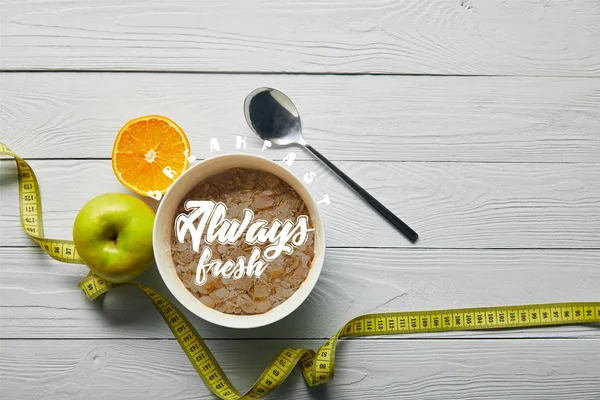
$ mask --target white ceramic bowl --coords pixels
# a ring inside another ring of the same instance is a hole
[[[243,154],[230,154],[210,158],[193,166],[180,176],[167,191],[158,208],[153,229],[153,241],[154,253],[159,272],[169,290],[182,305],[201,318],[218,325],[234,328],[251,328],[267,325],[282,319],[296,309],[308,296],[316,284],[323,266],[325,247],[324,227],[317,205],[301,181],[285,168],[274,162],[261,157]],[[235,167],[256,169],[270,172],[291,186],[300,196],[308,208],[312,224],[315,229],[314,234],[315,253],[309,274],[298,290],[286,301],[265,313],[253,315],[233,315],[220,312],[206,306],[189,292],[177,275],[171,252],[171,241],[177,209],[184,196],[195,186],[209,177]]]

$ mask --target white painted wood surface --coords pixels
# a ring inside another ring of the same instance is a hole
[[[206,338],[324,338],[334,333],[352,318],[365,313],[438,309],[566,301],[597,301],[600,278],[600,250],[490,250],[370,249],[328,249],[325,269],[311,297],[291,316],[271,326],[243,331],[219,327],[186,313]],[[172,334],[154,308],[148,306],[148,301],[136,288],[121,288],[110,293],[101,304],[91,303],[81,295],[76,284],[86,272],[86,268],[46,261],[43,251],[32,248],[0,248],[0,257],[4,264],[0,273],[0,299],[2,306],[3,335],[12,338],[70,338],[77,331],[77,338],[171,338]],[[600,339],[600,330],[591,326],[566,327],[486,332],[461,332],[429,334],[428,337],[490,338],[559,337]],[[142,284],[169,294],[156,269],[152,268],[139,279]]]
[[[308,188],[316,199],[327,193],[331,200],[330,206],[322,206],[328,246],[341,247],[514,248],[593,248],[600,244],[600,164],[517,164],[513,163],[339,162],[338,166],[345,171],[419,232],[421,237],[416,245],[411,244],[342,182],[317,161],[298,161],[290,168],[300,177],[313,170],[318,175]],[[46,234],[56,237],[70,237],[73,221],[79,209],[94,196],[107,192],[126,191],[114,177],[110,160],[34,160],[31,165],[37,173],[44,199]],[[8,245],[32,245],[19,223],[17,186],[9,184],[17,178],[15,168],[2,168],[1,177],[7,196],[0,206],[0,239]],[[1,161],[5,165],[14,165],[14,161]]]
[[[275,75],[100,73],[83,74],[61,73],[12,73],[4,75],[0,100],[2,136],[23,157],[48,158],[110,158],[115,135],[125,122],[140,115],[162,113],[174,119],[188,134],[193,152],[201,158],[210,156],[208,144],[211,137],[217,136],[226,150],[234,150],[235,135],[247,135],[249,145],[255,152],[262,143],[249,129],[240,110],[246,95],[256,87],[269,86],[278,88],[288,94],[299,108],[306,139],[330,159],[372,161],[558,162],[597,162],[600,158],[600,80],[586,78],[454,77],[364,76],[283,76]],[[289,150],[269,149],[269,154],[280,160]],[[301,159],[313,159],[309,153],[297,151]]]
[[[600,347],[597,340],[571,340],[567,339],[483,340],[361,340],[341,341],[337,351],[336,376],[331,383],[312,389],[307,388],[298,371],[271,397],[279,399],[420,399],[427,398],[453,400],[462,398],[509,399],[567,398],[581,400],[596,400],[600,391],[597,369],[600,362]],[[8,345],[0,354],[0,373],[7,392],[20,394],[19,399],[73,399],[88,398],[112,400],[147,399],[173,399],[182,400],[215,399],[204,386],[174,340],[84,340],[20,341],[4,340]],[[314,340],[270,340],[234,341],[212,340],[207,343],[222,363],[224,370],[239,389],[248,388],[260,374],[263,368],[277,353],[276,349],[290,346],[317,349],[322,342]]]
[[[187,131],[195,156],[207,158],[209,137],[219,137],[224,151],[234,151],[235,135],[248,135],[249,153],[260,154],[260,140],[253,138],[240,112],[244,96],[258,86],[275,86],[288,93],[300,109],[307,139],[418,231],[422,239],[413,247],[306,152],[296,149],[299,159],[290,169],[299,176],[314,169],[319,177],[308,187],[316,198],[328,192],[333,204],[323,207],[328,245],[325,268],[314,292],[296,312],[273,326],[243,331],[221,328],[188,315],[239,388],[248,387],[276,352],[287,345],[315,348],[351,318],[366,312],[417,310],[600,299],[600,4],[595,0],[477,0],[337,1],[155,1],[0,0],[0,75],[0,140],[31,161],[42,187],[47,235],[69,239],[74,216],[87,200],[100,193],[126,190],[114,179],[109,160],[115,134],[128,119],[157,112],[175,119]],[[163,398],[213,399],[148,301],[131,287],[113,291],[99,303],[89,303],[75,286],[87,269],[49,260],[21,231],[18,223],[16,175],[13,160],[0,160],[0,398],[31,400]],[[297,371],[273,398],[299,399],[394,398],[421,399],[597,399],[600,392],[600,325],[498,331],[460,332],[352,340],[341,343],[333,383],[308,390]],[[139,280],[168,294],[154,267]],[[289,150],[270,150],[262,155],[280,160]]]
[[[222,328],[203,321],[187,312],[205,338],[327,338],[356,316],[376,312],[407,311],[566,301],[597,301],[600,278],[600,250],[489,250],[353,249],[328,249],[325,269],[311,297],[291,316],[271,326],[243,331]],[[76,286],[87,268],[46,261],[43,251],[33,248],[0,248],[0,257],[4,264],[0,273],[0,298],[2,305],[3,334],[10,338],[71,338],[75,331],[78,338],[121,338],[164,339],[171,338],[172,334],[154,308],[148,306],[148,300],[136,288],[121,288],[110,293],[101,304],[91,303],[83,297]],[[425,335],[438,338],[520,338],[559,337],[600,339],[600,331],[591,325],[485,332],[458,332]],[[152,268],[138,280],[144,284],[169,295],[156,269]]]
[[[77,0],[56,0],[32,3],[19,0],[2,0],[3,69],[131,70],[355,73],[383,73],[469,75],[600,76],[600,7],[596,0],[559,1],[555,0],[391,0],[263,1],[211,0],[196,1],[131,0],[117,3],[107,0],[98,0],[90,3]]]

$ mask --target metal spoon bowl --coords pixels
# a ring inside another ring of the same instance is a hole
[[[268,140],[273,144],[283,146],[295,144],[302,145],[324,163],[372,206],[376,210],[413,243],[417,242],[418,234],[360,186],[315,149],[307,143],[303,137],[300,116],[294,103],[282,92],[272,88],[257,88],[247,96],[244,103],[244,112],[246,120],[251,129],[263,140]]]

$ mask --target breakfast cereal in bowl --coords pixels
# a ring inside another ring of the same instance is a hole
[[[188,170],[172,185],[159,206],[155,223],[153,240],[157,265],[163,279],[171,291],[182,304],[201,317],[217,324],[234,327],[251,327],[265,325],[284,317],[300,305],[313,288],[322,268],[324,253],[324,230],[316,204],[302,183],[289,171],[280,165],[260,157],[237,154],[217,157],[205,161]]]
[[[283,252],[268,262],[260,276],[244,274],[239,278],[208,274],[206,281],[202,284],[198,284],[196,279],[202,253],[193,250],[191,232],[186,232],[183,242],[179,241],[175,229],[172,236],[172,254],[177,274],[187,289],[205,305],[218,311],[230,314],[254,314],[266,312],[287,300],[300,286],[306,278],[311,267],[314,255],[313,231],[304,201],[293,188],[276,176],[268,172],[254,169],[240,168],[232,168],[209,178],[195,186],[181,201],[178,212],[186,213],[185,202],[191,199],[199,199],[224,204],[226,208],[225,219],[243,221],[244,217],[244,210],[250,210],[254,215],[254,220],[266,221],[266,229],[273,225],[268,222],[277,221],[296,221],[302,216],[308,216],[306,239],[300,244],[293,247],[291,254]],[[221,243],[217,240],[207,243],[207,233],[203,232],[200,249],[204,246],[209,249],[213,259],[236,260],[240,257],[250,259],[254,249],[265,250],[270,242],[250,244],[245,240],[246,234],[253,226],[248,224],[234,243]]]

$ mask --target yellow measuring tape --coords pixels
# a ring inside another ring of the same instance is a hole
[[[310,387],[330,381],[334,376],[335,354],[338,338],[349,337],[447,331],[515,328],[592,323],[600,323],[600,302],[558,303],[515,306],[372,314],[360,316],[350,321],[316,352],[311,349],[289,348],[283,349],[266,368],[251,388],[243,394],[237,391],[227,377],[205,343],[187,318],[173,305],[157,292],[134,282],[115,284],[90,273],[78,285],[89,299],[93,300],[115,287],[133,285],[142,290],[154,304],[169,327],[192,364],[207,386],[220,398],[226,400],[257,399],[266,395],[282,384],[297,364],[300,368],[305,379]],[[11,156],[17,161],[21,223],[26,233],[52,257],[60,261],[71,263],[82,263],[72,241],[51,239],[43,237],[42,208],[39,187],[35,174],[28,164],[0,142],[0,155]]]

